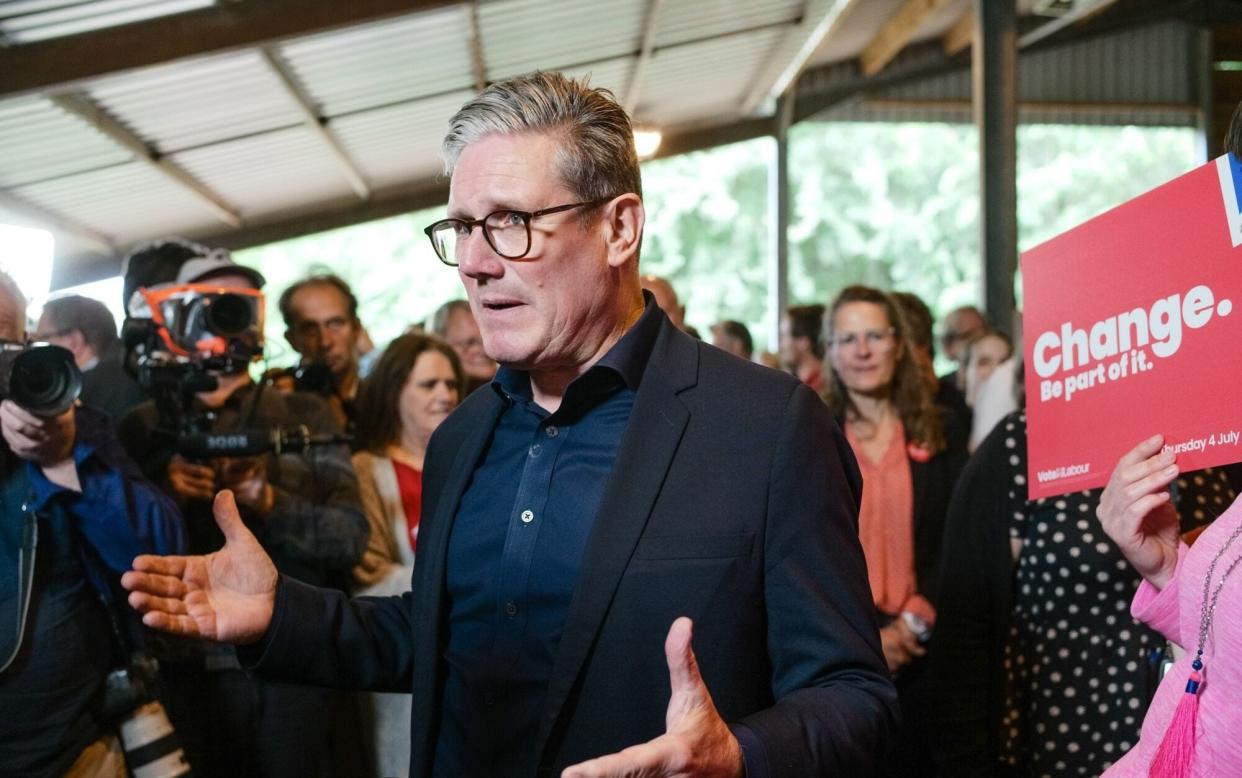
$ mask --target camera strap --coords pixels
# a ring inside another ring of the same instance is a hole
[[[8,668],[21,650],[30,602],[32,594],[38,533],[38,517],[34,510],[30,509],[28,501],[22,504],[23,524],[22,539],[19,554],[19,577],[17,599],[15,634],[15,641],[11,652],[0,665],[0,673]]]

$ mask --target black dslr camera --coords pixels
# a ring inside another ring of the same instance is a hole
[[[70,408],[79,396],[82,386],[82,377],[70,352],[63,348],[51,345],[37,345],[6,342],[0,344],[0,399],[11,399],[20,406],[39,416],[57,416]]]

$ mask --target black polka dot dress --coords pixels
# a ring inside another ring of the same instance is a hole
[[[1140,579],[1101,529],[1095,515],[1100,489],[1039,500],[1027,500],[1026,415],[1020,411],[1004,420],[1009,490],[1008,520],[1011,539],[1020,546],[1013,581],[1013,612],[1003,661],[1008,681],[1002,726],[1002,762],[1023,776],[1097,776],[1136,743],[1144,713],[1158,680],[1155,653],[1165,645],[1162,636],[1131,619],[1128,609]],[[1235,496],[1222,472],[1205,470],[1180,477],[1176,497],[1184,532],[1211,521],[1231,504]]]

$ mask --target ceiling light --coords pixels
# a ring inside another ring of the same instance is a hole
[[[658,129],[650,128],[634,128],[634,135],[635,146],[637,155],[640,160],[651,158],[659,148],[662,141],[662,134]]]

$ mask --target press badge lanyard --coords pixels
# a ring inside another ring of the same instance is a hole
[[[38,518],[36,512],[29,507],[30,499],[22,503],[23,527],[21,547],[19,551],[19,578],[17,618],[15,629],[16,638],[12,652],[0,665],[0,672],[4,671],[12,662],[20,651],[23,641],[29,606],[32,593],[38,533]]]

